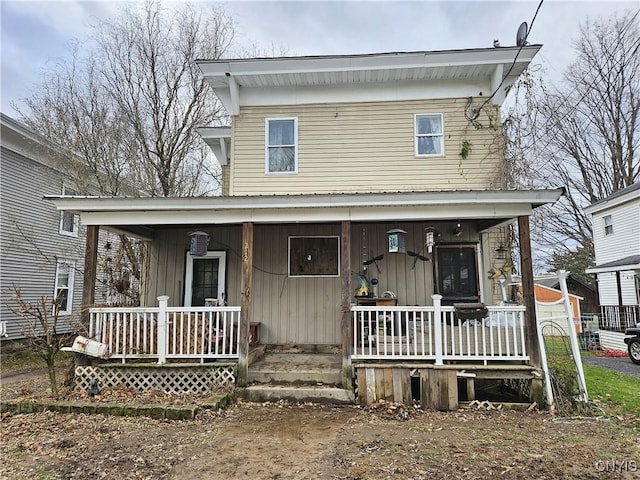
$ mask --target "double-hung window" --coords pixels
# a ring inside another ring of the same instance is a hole
[[[444,154],[443,114],[415,114],[415,152],[416,156],[440,156]]]
[[[63,235],[74,236],[74,237],[78,235],[78,215],[66,211],[62,211],[61,213],[59,229],[59,233]],[[75,195],[75,193],[67,189],[63,185],[62,195]]]
[[[611,215],[607,215],[603,217],[604,231],[605,236],[613,234],[613,224],[612,217]]]
[[[298,143],[297,118],[267,118],[265,121],[265,173],[297,173],[298,167]]]
[[[72,310],[73,294],[74,268],[74,263],[67,261],[58,261],[56,267],[55,288],[54,295],[56,306],[60,315],[65,315],[70,314]]]

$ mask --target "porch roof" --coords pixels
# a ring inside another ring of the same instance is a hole
[[[535,207],[557,201],[563,193],[563,188],[544,190],[490,190],[402,192],[347,194],[199,197],[156,197],[148,198],[69,196],[48,196],[58,209],[80,214],[83,224],[109,227],[135,233],[142,227],[150,236],[154,228],[198,224],[237,224],[245,222],[262,223],[325,223],[349,220],[356,222],[399,221],[476,220],[482,229],[509,221],[519,216],[528,216]]]

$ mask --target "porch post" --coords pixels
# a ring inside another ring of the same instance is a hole
[[[353,390],[353,376],[351,360],[351,347],[353,340],[351,314],[350,310],[351,296],[351,261],[350,256],[351,246],[350,242],[351,236],[351,221],[342,221],[341,226],[341,259],[342,299],[341,336],[343,357],[342,364],[342,380],[343,388],[349,390]]]
[[[525,338],[527,349],[531,365],[539,369],[541,365],[540,346],[538,341],[535,308],[535,301],[532,254],[531,248],[529,216],[518,216],[518,223],[519,239],[520,247],[523,303],[526,309],[525,314]]]
[[[538,333],[535,299],[532,254],[531,248],[529,216],[518,216],[518,227],[520,247],[523,303],[526,309],[524,313],[525,319],[525,339],[530,365],[539,370],[542,368],[541,348]],[[535,402],[539,405],[544,405],[544,393],[542,379],[538,378],[534,378],[530,380],[530,401]]]
[[[166,364],[167,347],[168,327],[167,309],[169,296],[164,295],[157,297],[159,304],[159,311],[157,321],[157,342],[158,364]]]
[[[443,365],[443,350],[442,327],[442,316],[441,305],[442,295],[434,294],[432,297],[434,308],[433,325],[435,348],[434,347],[435,359],[435,365]]]
[[[97,268],[97,259],[99,226],[89,225],[86,230],[85,257],[84,265],[83,284],[81,308],[81,322],[88,329],[90,320],[90,314],[89,309],[95,302],[95,291]]]
[[[249,222],[243,223],[242,244],[242,262],[241,285],[241,305],[239,329],[239,351],[237,381],[239,387],[243,387],[247,385],[248,367],[249,339],[249,329],[251,309],[253,258],[253,223]]]

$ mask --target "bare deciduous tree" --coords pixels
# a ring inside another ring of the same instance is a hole
[[[55,360],[61,349],[69,339],[69,335],[62,335],[58,333],[59,317],[59,306],[56,299],[51,299],[47,297],[41,297],[33,301],[25,300],[19,286],[13,284],[13,298],[14,304],[8,306],[11,311],[25,319],[25,324],[22,333],[31,343],[34,348],[36,354],[46,362],[52,396],[57,397],[58,393],[55,368]]]
[[[220,9],[202,10],[187,6],[176,9],[165,9],[159,1],[141,6],[125,5],[118,19],[95,26],[93,48],[82,50],[77,46],[70,60],[62,60],[47,74],[40,91],[25,101],[26,109],[15,106],[25,124],[77,153],[82,165],[75,165],[72,177],[77,180],[78,193],[97,193],[90,190],[97,185],[98,193],[109,195],[194,196],[214,193],[217,188],[217,170],[212,167],[212,156],[197,135],[196,128],[224,123],[225,114],[197,67],[195,60],[199,58],[218,59],[229,49],[234,33],[233,23]]]
[[[77,43],[69,59],[60,60],[46,75],[39,91],[25,101],[26,108],[15,107],[24,123],[72,152],[62,152],[56,160],[68,174],[76,194],[168,196],[195,196],[216,193],[220,184],[220,170],[213,162],[212,154],[196,133],[196,127],[221,124],[226,120],[224,111],[195,64],[197,58],[218,59],[227,51],[234,36],[233,21],[220,9],[198,9],[188,6],[172,9],[166,8],[159,2],[149,2],[142,5],[126,4],[115,20],[96,25],[90,49]],[[132,285],[140,285],[141,264],[144,260],[144,246],[122,235],[114,253],[109,251],[104,260],[117,258],[105,272],[107,285],[117,296],[135,304],[140,295],[136,288],[122,291],[127,275],[133,276]]]
[[[519,98],[519,103],[506,123],[510,140],[507,151],[509,164],[518,167],[512,170],[521,185],[532,187],[565,186],[567,195],[553,207],[537,213],[535,230],[538,242],[557,252],[563,246],[571,252],[580,247],[582,255],[593,255],[592,228],[584,207],[640,180],[640,31],[637,13],[590,22],[582,26],[580,35],[575,44],[576,59],[565,73],[563,81],[557,86],[547,85],[530,77],[525,79],[527,93]]]

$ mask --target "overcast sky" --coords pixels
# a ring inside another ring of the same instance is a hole
[[[247,47],[252,43],[263,49],[286,49],[288,55],[317,55],[491,47],[495,38],[503,46],[514,45],[517,28],[522,21],[530,23],[539,2],[519,1],[502,2],[486,1],[463,2],[403,1],[327,1],[259,2],[238,1],[221,3],[236,22],[238,47]],[[17,115],[11,105],[32,94],[41,82],[44,69],[51,67],[56,59],[68,57],[71,40],[86,40],[91,30],[91,24],[114,15],[124,2],[106,1],[58,1],[0,0],[1,16],[1,90],[2,112],[12,116]],[[557,79],[573,58],[571,43],[578,33],[580,24],[587,19],[638,9],[639,1],[559,1],[545,0],[530,33],[529,42],[545,45],[536,59],[553,79]],[[164,2],[169,8],[178,2]],[[201,1],[193,3],[215,3]]]

